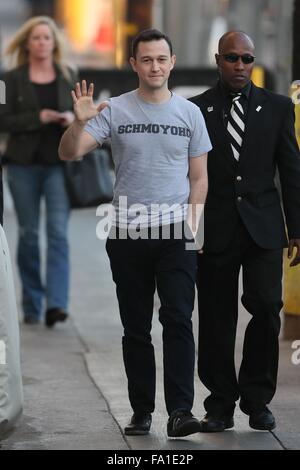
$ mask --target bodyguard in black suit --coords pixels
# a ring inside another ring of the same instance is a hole
[[[201,422],[202,432],[218,432],[234,426],[233,415],[236,401],[240,398],[240,409],[249,416],[249,425],[255,429],[270,430],[275,427],[275,419],[266,405],[271,401],[276,389],[278,362],[278,338],[280,330],[280,311],[282,307],[282,266],[283,248],[289,245],[289,257],[292,258],[294,247],[296,251],[291,267],[300,263],[300,157],[294,129],[294,106],[290,99],[257,87],[250,80],[254,62],[254,48],[252,40],[242,32],[229,32],[221,38],[216,59],[220,76],[217,86],[192,99],[200,108],[205,118],[213,148],[208,159],[209,190],[205,210],[205,240],[203,254],[199,255],[198,267],[199,317],[199,377],[211,393],[204,402],[207,413]],[[245,335],[243,349],[243,358],[238,377],[235,370],[234,355],[238,309],[238,280],[241,267],[243,268],[243,288],[242,303],[251,316]],[[275,173],[278,168],[281,181],[284,213],[288,232],[287,237],[279,195],[274,182]]]

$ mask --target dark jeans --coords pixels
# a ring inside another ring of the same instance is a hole
[[[204,402],[207,412],[232,413],[235,407],[235,402],[240,397],[243,410],[248,413],[261,408],[270,402],[276,390],[279,351],[278,338],[280,330],[280,311],[282,307],[282,250],[265,250],[255,245],[241,221],[234,238],[223,253],[206,253],[198,256],[198,278],[197,282],[199,298],[199,357],[198,366],[200,379],[212,394]],[[243,347],[243,358],[238,377],[236,375],[234,357],[238,311],[238,281],[241,266],[243,270],[243,288],[242,303],[252,317],[246,329]]]
[[[155,405],[155,378],[156,374],[154,350],[151,340],[151,331],[153,312],[154,295],[156,287],[161,303],[159,319],[163,327],[163,345],[164,383],[166,406],[169,414],[176,409],[192,410],[194,394],[194,373],[195,351],[192,326],[192,314],[194,303],[196,268],[196,252],[186,250],[184,236],[181,240],[125,239],[108,239],[106,245],[117,293],[121,318],[124,329],[123,344],[123,356],[127,376],[130,403],[135,412],[153,412]]]

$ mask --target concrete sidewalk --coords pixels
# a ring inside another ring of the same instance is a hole
[[[124,449],[128,448],[121,434],[117,424],[108,410],[105,400],[88,375],[85,362],[85,349],[77,336],[74,326],[70,323],[64,328],[48,331],[42,326],[24,326],[21,331],[22,341],[21,345],[23,378],[25,400],[24,415],[16,431],[6,440],[1,442],[1,449],[22,450],[77,450]]]
[[[131,415],[127,394],[127,385],[122,361],[121,342],[122,331],[119,318],[115,291],[103,242],[96,239],[96,226],[98,221],[93,210],[73,212],[70,229],[72,268],[71,321],[50,331],[41,326],[35,327],[22,327],[22,354],[25,400],[24,416],[17,430],[6,440],[1,442],[1,449],[71,449],[144,450],[263,449],[281,450],[286,449],[300,449],[300,366],[293,365],[291,361],[292,350],[290,342],[281,342],[281,356],[278,391],[271,407],[277,419],[276,432],[257,432],[249,429],[247,417],[237,409],[234,430],[216,434],[199,434],[179,440],[168,439],[166,435],[167,416],[165,411],[162,382],[161,327],[155,312],[153,324],[153,340],[156,349],[157,371],[157,406],[153,418],[152,434],[145,437],[124,437],[121,431]],[[194,413],[200,418],[204,413],[202,402],[207,393],[195,376],[196,389]],[[13,254],[15,250],[16,228],[14,217],[10,214],[5,215],[5,228]],[[242,334],[249,315],[241,309],[236,361],[240,362]],[[197,327],[195,313],[195,332]]]

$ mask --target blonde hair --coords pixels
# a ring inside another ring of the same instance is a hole
[[[53,19],[47,16],[37,16],[29,19],[23,25],[17,32],[8,45],[6,49],[5,54],[11,58],[12,66],[19,67],[28,63],[28,59],[27,42],[32,31],[37,25],[45,24],[49,26],[53,35],[54,43],[53,57],[55,62],[61,69],[64,75],[68,78],[69,74],[67,67],[63,63],[63,47],[64,41],[60,31]]]

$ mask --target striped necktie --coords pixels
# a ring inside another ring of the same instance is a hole
[[[234,157],[238,161],[239,161],[245,129],[245,117],[243,108],[240,102],[240,99],[242,95],[241,93],[232,94],[232,105],[229,116],[228,122],[227,129],[229,136],[230,142]]]

